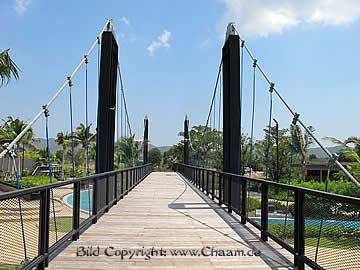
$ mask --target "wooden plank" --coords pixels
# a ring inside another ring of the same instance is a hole
[[[50,269],[210,269],[292,269],[292,255],[273,242],[263,243],[255,229],[249,225],[243,226],[215,203],[192,187],[176,173],[161,173],[157,172],[151,174],[94,225],[81,235],[79,240],[72,243],[48,264]],[[166,250],[166,256],[157,255],[147,259],[139,253],[131,259],[126,255],[122,260],[120,256],[106,256],[103,251],[109,246],[124,250],[148,249],[153,248]],[[246,252],[254,248],[261,250],[260,256],[203,256],[200,251],[204,248],[209,255],[211,246],[216,250],[242,250]],[[87,247],[100,248],[101,252],[100,256],[76,256],[77,249],[82,246]],[[171,255],[174,249],[198,250],[196,255],[179,256]]]

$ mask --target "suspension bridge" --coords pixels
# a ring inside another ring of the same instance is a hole
[[[8,160],[11,164],[18,190],[0,194],[0,269],[114,269],[349,269],[360,269],[360,199],[333,194],[327,189],[331,170],[335,165],[355,186],[360,187],[360,183],[334,155],[328,151],[296,112],[285,100],[233,25],[229,24],[207,116],[200,143],[195,141],[189,128],[189,118],[185,118],[182,144],[183,160],[173,165],[174,172],[153,172],[153,166],[148,163],[149,119],[144,118],[143,157],[139,163],[132,147],[125,149],[128,154],[119,155],[116,143],[123,138],[133,138],[118,55],[118,46],[112,21],[108,20],[80,62],[52,97],[11,143],[6,144],[0,155],[0,160]],[[297,146],[294,137],[302,129],[329,157],[325,191],[318,191],[290,185],[294,172],[295,151]],[[25,189],[21,189],[21,174],[18,163],[19,147],[22,138],[43,116],[44,124],[49,184]],[[51,120],[52,105],[67,91],[68,96],[71,164],[71,173],[69,179],[55,182],[49,140],[49,131],[55,125]],[[272,159],[270,153],[274,150],[272,128],[275,98],[289,114],[290,134],[288,160],[288,182],[282,183],[270,176]],[[85,135],[84,146],[85,151],[84,170],[80,176],[76,169],[76,148],[74,122],[74,81],[84,71]],[[265,113],[262,106],[261,114],[268,114],[264,158],[265,164],[263,173],[257,172],[255,164],[255,130],[258,112],[257,96],[269,94],[268,108]],[[98,105],[95,135],[90,135],[88,96],[89,88],[89,65],[94,65],[98,98]],[[251,89],[251,108],[249,116],[243,112],[243,92]],[[248,150],[242,142],[245,117],[250,119]],[[91,137],[96,136],[95,151],[95,172],[91,172]],[[113,167],[117,161],[128,164],[126,168]],[[267,85],[267,91],[259,90],[260,80]],[[245,85],[245,75],[250,73],[250,87]]]

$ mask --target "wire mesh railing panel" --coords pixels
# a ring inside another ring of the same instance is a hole
[[[73,226],[73,184],[63,186],[50,189],[50,204],[49,227],[49,245],[50,247],[60,240],[64,236],[72,230]]]
[[[80,184],[80,224],[82,223],[88,218],[92,215],[93,192],[93,182],[92,178],[84,181],[83,180]]]
[[[325,269],[360,269],[360,209],[359,205],[343,202],[336,200],[324,198],[312,195],[305,195],[304,209],[305,223],[305,256],[312,260]]]
[[[268,191],[268,231],[281,240],[293,247],[294,245],[294,191],[289,190],[275,186],[270,185]]]
[[[38,194],[34,193],[22,197],[5,200],[0,201],[0,269],[5,269],[20,268],[33,260],[38,255],[39,227],[39,214],[40,202]]]
[[[258,224],[260,227],[261,221],[261,184],[257,182],[249,180],[247,182],[247,217]]]

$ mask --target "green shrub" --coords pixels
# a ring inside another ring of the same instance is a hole
[[[27,177],[22,177],[20,180],[20,184],[21,188],[28,188],[36,186],[45,185],[50,183],[50,181],[49,176],[25,176]],[[12,180],[8,182],[9,184],[16,185],[16,181],[14,180]],[[53,183],[57,182],[57,178],[53,178]]]

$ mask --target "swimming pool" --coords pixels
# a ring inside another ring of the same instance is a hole
[[[86,190],[81,191],[80,194],[80,209],[87,212],[92,211],[92,203],[93,193],[92,188],[90,191]],[[70,206],[72,207],[73,203],[73,194],[71,194],[66,197],[66,203]]]

